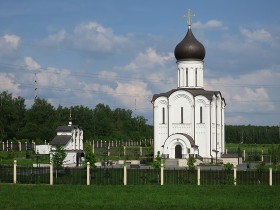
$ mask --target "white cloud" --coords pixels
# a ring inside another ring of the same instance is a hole
[[[73,35],[71,35],[71,41],[75,49],[82,50],[104,53],[109,53],[118,52],[125,49],[129,44],[130,46],[130,41],[128,37],[119,35],[116,35],[111,28],[107,28],[95,22],[90,22],[86,23],[80,24],[75,27]]]
[[[140,111],[144,109],[150,109],[151,105],[149,100],[147,100],[147,96],[153,95],[152,94],[152,93],[148,88],[148,87],[147,83],[140,81],[132,81],[127,83],[123,83],[117,82],[117,87],[115,88],[113,96],[118,100],[125,106],[134,107],[136,101],[136,106],[135,108],[140,110]]]
[[[96,56],[107,54],[122,52],[125,52],[130,49],[132,44],[131,39],[131,35],[121,35],[115,34],[111,28],[105,27],[100,24],[96,22],[85,22],[87,23],[82,23],[75,26],[73,32],[66,32],[66,30],[62,29],[56,33],[50,35],[39,43],[45,46],[58,47],[66,48],[71,50],[75,50],[81,52],[85,52],[96,53]]]
[[[240,31],[243,36],[249,41],[253,41],[268,42],[272,41],[272,35],[267,31],[263,29],[254,30],[250,30],[245,28],[241,28]]]
[[[41,68],[41,66],[31,57],[28,56],[24,58],[24,61],[26,66],[28,70],[32,71],[33,70],[37,70]]]
[[[67,34],[66,30],[62,29],[60,31],[55,34],[52,34],[50,35],[40,43],[47,45],[51,44],[52,45],[56,45],[60,43],[66,39],[67,35]]]
[[[20,45],[21,39],[20,37],[12,34],[7,34],[1,37],[0,35],[0,54],[9,54],[13,52],[18,49],[19,45]]]
[[[20,91],[20,89],[19,84],[18,84],[13,80],[15,80],[15,76],[13,74],[9,73],[0,73],[0,92],[7,91],[15,96],[19,95]]]
[[[231,76],[215,79],[208,79],[205,83],[206,89],[211,90],[220,90],[224,97],[227,103],[226,112],[233,112],[238,114],[234,118],[230,117],[228,122],[226,117],[226,123],[232,123],[239,119],[239,124],[245,123],[243,124],[253,123],[251,117],[250,121],[243,116],[247,113],[272,112],[279,111],[275,101],[275,96],[278,100],[277,84],[279,87],[280,73],[269,69],[265,69],[246,74],[240,75],[236,77]]]
[[[174,57],[173,53],[170,53],[164,56],[157,53],[154,49],[150,48],[148,48],[144,53],[142,52],[141,51],[138,55],[131,63],[124,67],[125,70],[129,71],[133,71],[135,72],[140,71],[144,71],[148,69],[156,68],[160,68],[166,65],[167,62],[171,61]]]
[[[199,21],[192,24],[192,28],[201,29],[205,29],[220,28],[225,29],[225,27],[224,27],[222,22],[217,20],[209,20],[208,22],[204,23],[202,23]]]

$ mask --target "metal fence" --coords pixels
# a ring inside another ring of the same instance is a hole
[[[236,171],[235,176],[233,170],[229,171],[223,170],[202,170],[170,169],[136,168],[114,168],[113,166],[107,167],[100,167],[92,169],[84,167],[80,167],[72,168],[68,167],[60,169],[53,169],[50,167],[40,167],[20,166],[14,165],[0,165],[0,183],[40,184],[60,184],[83,185],[125,185],[123,184],[132,185],[199,185],[225,185],[231,185],[235,184],[240,185],[280,185],[280,171],[274,170],[258,170]]]

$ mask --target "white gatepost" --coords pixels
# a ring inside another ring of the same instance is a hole
[[[161,185],[164,185],[164,168],[162,162],[161,165]]]
[[[128,166],[124,165],[124,175],[123,179],[124,177],[123,181],[124,185],[127,185],[127,167]]]
[[[272,168],[270,166],[269,171],[269,186],[272,186]]]
[[[237,184],[236,180],[237,178],[237,169],[235,164],[234,169],[234,183],[235,187]]]
[[[246,152],[244,148],[243,153],[243,161],[247,160],[246,159]]]
[[[197,170],[197,185],[200,186],[200,167],[198,165]]]
[[[17,182],[17,160],[14,160],[13,174],[13,183],[16,184]]]
[[[90,164],[91,163],[87,162],[87,185],[90,185]]]
[[[18,143],[19,151],[21,151],[21,142],[19,140]]]
[[[94,141],[93,139],[92,146],[92,153],[94,153]]]
[[[143,152],[142,151],[142,147],[140,145],[140,155],[141,157]]]
[[[7,142],[6,147],[7,152],[8,150],[8,146],[9,148],[8,143],[8,139],[7,141],[6,144]]]
[[[51,160],[50,165],[50,185],[53,185],[53,164]]]
[[[4,151],[4,142],[2,142],[3,149],[1,150]]]

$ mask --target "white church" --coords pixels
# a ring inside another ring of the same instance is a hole
[[[177,71],[178,83],[176,88],[164,93],[155,94],[152,99],[154,118],[154,156],[160,153],[161,157],[168,159],[184,159],[192,155],[203,160],[216,160],[222,156],[225,151],[224,110],[226,103],[220,91],[204,90],[204,66],[205,48],[194,36],[191,29],[191,14],[189,9],[188,16],[188,30],[186,35],[180,43],[175,47],[174,54],[177,61]]]

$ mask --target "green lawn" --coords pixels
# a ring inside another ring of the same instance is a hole
[[[46,209],[50,210],[57,209],[142,209],[146,210],[151,209],[237,209],[280,209],[280,186],[275,186],[271,187],[267,186],[194,186],[179,185],[165,186],[140,185],[142,186],[92,186],[70,185],[56,185],[52,186],[46,185],[26,185],[0,184],[0,209]]]

